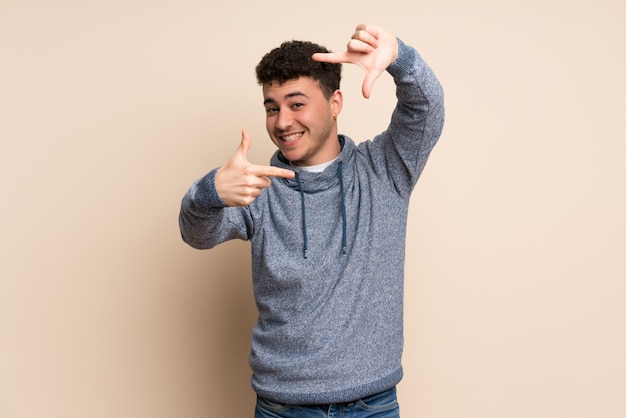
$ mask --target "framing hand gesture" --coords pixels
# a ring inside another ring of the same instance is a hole
[[[362,87],[362,93],[365,98],[369,98],[373,85],[376,80],[387,68],[391,64],[396,60],[398,53],[398,46],[396,36],[380,27],[368,24],[359,24],[347,45],[347,51],[340,53],[317,53],[313,55],[313,59],[320,62],[339,63],[350,63],[358,65],[366,71],[366,75]]]

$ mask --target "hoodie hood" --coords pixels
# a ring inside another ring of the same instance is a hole
[[[338,186],[339,180],[337,175],[339,163],[343,162],[344,177],[348,177],[349,173],[346,173],[346,166],[349,160],[351,160],[357,147],[351,139],[343,135],[339,135],[338,139],[341,145],[341,151],[337,159],[322,172],[310,172],[302,169],[296,166],[292,166],[282,155],[280,151],[276,151],[270,161],[270,165],[287,169],[295,172],[300,179],[301,185],[305,193],[312,193]],[[280,181],[286,184],[293,189],[299,189],[297,178],[292,179],[276,178],[272,181]]]
[[[352,140],[340,134],[338,138],[341,145],[341,151],[336,160],[331,163],[323,172],[310,172],[289,164],[278,150],[271,159],[271,165],[292,170],[296,173],[295,179],[289,179],[279,178],[275,180],[283,182],[293,189],[298,190],[301,200],[302,233],[303,245],[303,258],[307,259],[308,253],[308,239],[305,195],[315,193],[324,190],[339,186],[338,198],[340,201],[342,225],[342,254],[346,254],[347,248],[347,217],[345,199],[345,188],[344,167],[347,165],[343,163],[348,161],[353,157],[356,147]]]

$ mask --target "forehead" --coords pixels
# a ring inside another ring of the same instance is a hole
[[[297,96],[305,96],[311,98],[321,95],[322,93],[319,83],[315,80],[309,77],[298,77],[300,78],[288,80],[282,83],[276,80],[263,84],[263,96],[266,101],[269,100],[277,102]]]

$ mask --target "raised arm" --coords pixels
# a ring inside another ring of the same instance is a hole
[[[432,71],[414,48],[404,43],[385,29],[369,24],[359,24],[347,45],[347,51],[339,53],[315,54],[312,59],[326,62],[355,64],[364,69],[366,73],[362,88],[363,96],[369,98],[374,82],[385,70],[393,77],[396,87],[397,102],[388,129],[363,146],[370,150],[372,163],[379,166],[378,173],[386,173],[392,180],[398,193],[408,196],[412,190],[428,158],[430,152],[440,136],[444,120],[443,91],[439,82]]]

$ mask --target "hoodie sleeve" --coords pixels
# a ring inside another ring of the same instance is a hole
[[[425,165],[429,155],[441,134],[444,122],[443,89],[435,75],[416,50],[398,39],[398,59],[388,67],[387,71],[393,78],[396,85],[397,103],[387,130],[376,137],[371,146],[384,156],[382,163],[398,193],[404,196],[409,196]]]
[[[228,240],[235,239],[248,240],[251,223],[248,207],[241,208],[227,207],[218,195],[215,185],[216,168],[203,177],[195,181],[182,199],[179,217],[179,225],[183,241],[196,249],[208,249]]]

